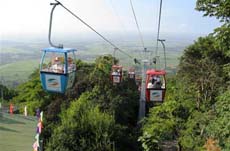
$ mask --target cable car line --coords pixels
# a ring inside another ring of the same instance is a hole
[[[110,0],[111,8],[112,8],[112,12],[116,17],[117,22],[119,23],[123,30],[123,33],[124,33],[128,33],[126,31],[126,29],[119,15],[119,14],[116,9],[113,3],[113,0]],[[125,41],[125,40],[124,36],[125,38],[124,34],[122,34],[121,38],[122,38],[123,41]]]
[[[109,40],[103,36],[103,35],[96,31],[93,27],[88,24],[82,19],[71,11],[61,3],[57,0],[54,0],[58,3],[56,4],[61,6],[76,18],[85,25],[93,31],[98,35],[104,40],[110,44],[112,46],[118,50],[122,53],[133,59],[133,57],[118,47]]]
[[[158,25],[157,37],[156,41],[157,39],[156,48],[155,56],[158,56],[158,48],[159,36],[160,32],[161,18],[162,4],[162,0],[160,0],[160,8],[159,12]]]
[[[136,25],[138,30],[139,36],[140,37],[143,48],[146,49],[144,43],[143,37],[139,26],[135,12],[133,5],[132,0],[130,0],[130,3],[134,17]]]
[[[160,0],[160,6],[158,22],[157,41],[155,58],[153,58],[153,62],[155,65],[155,69],[148,69],[148,65],[149,61],[143,62],[142,75],[142,79],[141,92],[139,104],[139,119],[141,120],[146,114],[147,113],[148,115],[149,108],[154,106],[159,103],[163,103],[165,99],[166,89],[167,91],[166,80],[166,55],[165,50],[164,39],[160,39],[160,28],[162,4],[162,0]],[[165,64],[164,69],[157,69],[157,64],[160,64],[160,60],[158,54],[158,42],[161,42],[162,46],[164,50],[164,56]],[[153,52],[153,50],[150,55],[151,57]]]

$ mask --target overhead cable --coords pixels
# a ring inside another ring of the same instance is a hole
[[[162,0],[160,0],[160,8],[159,12],[158,25],[157,38],[156,50],[156,54],[155,54],[157,57],[158,53],[158,46],[159,38],[160,30],[161,20],[161,16],[162,4]]]
[[[125,37],[124,34],[126,31],[126,29],[123,23],[121,18],[120,18],[119,14],[116,9],[113,3],[113,0],[110,0],[111,8],[112,8],[112,12],[116,17],[117,22],[118,22],[123,30],[122,36],[121,37],[123,41],[125,41]]]
[[[130,0],[130,3],[134,17],[137,28],[139,33],[139,37],[140,37],[143,48],[145,49],[143,38],[139,25],[137,19],[133,5],[132,0]]]
[[[93,31],[98,35],[104,40],[110,44],[112,46],[118,50],[122,53],[126,55],[131,58],[133,58],[133,57],[118,47],[109,40],[103,36],[103,35],[96,31],[93,27],[88,24],[78,16],[71,11],[67,8],[61,3],[57,0],[54,0],[60,5],[71,14],[81,22]]]

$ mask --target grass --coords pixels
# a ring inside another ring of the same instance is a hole
[[[36,127],[37,123],[36,118],[32,117],[23,117],[25,116],[15,114],[13,115],[5,114],[4,112],[3,116],[0,116],[0,150],[7,151],[31,151],[32,149],[32,145],[34,141],[35,131],[36,133]]]

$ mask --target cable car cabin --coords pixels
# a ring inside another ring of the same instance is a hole
[[[75,57],[75,53],[73,53],[77,50],[70,48],[56,48],[50,47],[52,48],[48,48],[42,49],[43,53],[40,64],[40,77],[42,84],[43,89],[49,92],[65,93],[66,89],[70,88],[73,86],[75,79],[76,72]]]
[[[135,69],[134,68],[130,68],[128,74],[128,78],[131,79],[135,79]]]
[[[165,70],[156,70],[150,69],[152,70],[147,70],[146,75],[146,101],[149,102],[151,101],[156,102],[163,102],[164,100],[166,89],[166,81],[165,77],[166,73]]]
[[[122,79],[122,66],[116,65],[114,65],[112,66],[111,79],[114,84],[121,83]]]

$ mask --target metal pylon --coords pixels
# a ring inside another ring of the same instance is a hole
[[[146,79],[146,75],[147,67],[149,63],[149,60],[142,60],[142,65],[143,63],[142,70],[142,76],[141,89],[141,93],[139,101],[139,114],[138,118],[140,122],[145,116],[146,110],[146,100],[145,96],[146,82],[145,84]]]

